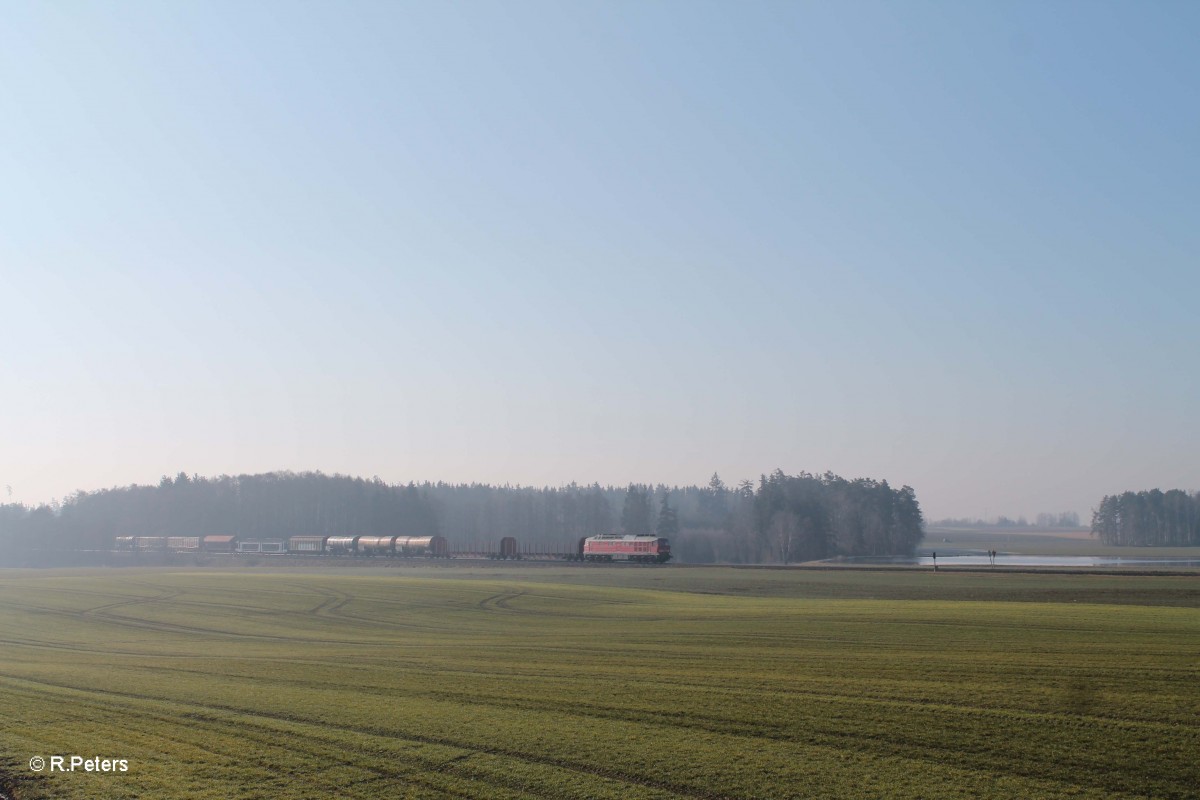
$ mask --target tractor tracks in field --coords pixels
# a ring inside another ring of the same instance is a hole
[[[339,623],[354,623],[371,627],[410,631],[424,631],[444,633],[445,627],[425,622],[388,620],[350,613],[346,610],[346,606],[360,599],[353,594],[326,587],[287,584],[321,595],[325,598],[314,607],[300,613],[306,618],[318,618],[325,622]],[[381,602],[378,598],[371,598],[366,602],[373,603]],[[360,644],[379,644],[368,640],[363,640]],[[339,641],[330,643],[345,644],[352,643]],[[404,608],[410,608],[411,604],[403,603]]]
[[[278,730],[263,722],[254,722],[255,718],[322,731],[345,733],[388,740],[442,746],[464,751],[461,755],[430,767],[430,771],[448,773],[469,765],[471,755],[487,755],[545,767],[664,792],[692,800],[733,800],[730,796],[615,768],[578,762],[564,757],[541,753],[534,753],[500,745],[489,745],[452,736],[423,734],[409,731],[391,732],[368,726],[343,724],[309,719],[289,713],[259,710],[253,711],[234,706],[157,697],[151,694],[97,689],[83,690],[70,685],[50,681],[21,678],[22,683],[86,693],[95,697],[94,702],[102,706],[128,708],[129,701],[140,703],[165,703],[176,707],[194,709],[183,716],[193,721],[215,726],[245,728],[252,727],[277,736]],[[363,767],[383,777],[410,780],[415,776],[390,770],[378,763]],[[473,779],[504,784],[500,776],[488,774]],[[156,713],[137,710],[139,716],[155,717]],[[470,769],[462,777],[472,778]]]
[[[327,617],[340,617],[339,611],[355,598],[351,594],[337,590],[324,587],[312,586],[307,589],[325,598],[315,606],[303,612],[306,616]],[[296,586],[294,583],[288,586]]]
[[[22,787],[33,783],[35,779],[31,776],[23,776],[19,774],[0,770],[0,800],[23,800],[30,796]],[[42,796],[31,788],[32,797]]]
[[[524,595],[527,592],[523,591],[510,591],[502,592],[492,595],[481,600],[476,604],[479,609],[491,611],[496,609],[500,609],[512,613],[529,613],[519,609],[511,608],[508,603]]]
[[[486,761],[478,763],[471,758],[476,755],[543,767],[649,789],[692,800],[728,800],[729,795],[616,767],[578,761],[567,754],[554,754],[536,740],[519,749],[503,738],[485,742],[456,729],[426,733],[307,717],[290,711],[253,710],[244,707],[204,701],[167,698],[140,692],[80,688],[57,682],[24,678],[16,682],[29,685],[23,691],[43,691],[32,687],[56,687],[92,696],[80,702],[148,719],[177,720],[183,718],[224,731],[252,729],[265,742],[276,742],[281,734],[293,739],[283,746],[309,750],[315,757],[329,753],[318,741],[345,743],[342,733],[400,743],[415,743],[452,748],[462,753],[430,763],[423,760],[416,774],[373,761],[354,765],[386,779],[417,782],[443,792],[448,788],[423,782],[420,771],[452,774],[467,780],[508,786],[503,768]],[[818,731],[816,738],[781,736],[780,732],[723,730],[704,724],[689,726],[712,734],[796,743],[841,752],[855,752],[871,757],[889,756],[940,764],[946,751],[913,741],[897,742],[879,733]],[[1060,782],[1069,779],[1007,764],[1005,772],[1012,776]],[[1158,797],[1180,798],[1192,795],[1164,786]],[[1087,783],[1088,787],[1114,792],[1123,787],[1101,783]],[[973,771],[986,770],[986,764],[968,763],[960,766]],[[630,720],[647,724],[664,724],[664,720]],[[528,784],[518,783],[510,788],[529,790]],[[163,704],[163,708],[155,710],[152,704]]]
[[[185,590],[168,590],[156,596],[135,598],[107,604],[73,614],[80,618],[93,618],[109,624],[130,628],[169,633],[210,636],[233,639],[312,644],[361,645],[370,646],[379,643],[357,640],[314,638],[276,634],[246,632],[189,624],[142,619],[109,613],[112,609],[152,603],[169,602],[185,594]],[[318,589],[319,593],[326,596],[317,606],[302,614],[332,618],[343,617],[337,613],[347,603],[353,600],[353,596],[336,590]]]
[[[374,647],[391,647],[393,642],[318,635],[313,636],[291,635],[288,631],[287,618],[317,618],[327,625],[339,622],[355,622],[370,626],[440,631],[437,626],[412,622],[400,623],[347,614],[344,608],[355,599],[354,595],[325,587],[299,586],[309,595],[316,594],[322,596],[320,602],[309,608],[275,613],[277,633],[272,632],[208,627],[196,623],[208,618],[202,611],[188,612],[180,622],[149,619],[117,613],[117,609],[126,609],[153,604],[169,604],[187,595],[188,588],[170,589],[152,584],[133,582],[138,586],[154,589],[158,594],[124,598],[82,610],[74,610],[22,603],[21,608],[30,613],[77,620],[138,630],[246,641]],[[25,638],[13,638],[2,641],[13,644],[83,652],[98,652],[100,648],[82,648],[66,643],[43,642]],[[216,603],[183,600],[174,605],[224,609],[232,608]],[[129,655],[145,655],[135,651]]]
[[[512,614],[536,617],[571,618],[572,619],[595,620],[597,616],[591,615],[549,610],[545,608],[522,608],[519,604],[515,606],[510,604],[525,596],[531,599],[547,599],[547,595],[532,594],[525,590],[509,590],[494,594],[477,602],[476,607],[481,610],[493,612],[499,610]]]
[[[78,616],[82,618],[94,617],[108,621],[126,622],[130,619],[109,613],[112,609],[161,602],[168,602],[180,596],[184,592],[168,590],[162,594],[150,597],[139,597],[106,604],[77,612]]]

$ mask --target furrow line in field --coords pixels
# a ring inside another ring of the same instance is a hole
[[[81,694],[172,705],[237,715],[241,726],[256,717],[297,725],[407,742],[437,745],[512,759],[531,764],[536,764],[658,790],[680,797],[696,800],[736,800],[736,798],[616,769],[582,763],[562,758],[525,752],[511,748],[486,745],[447,737],[408,732],[387,732],[365,726],[357,726],[313,720],[284,713],[247,709],[215,703],[202,703],[138,693],[99,689],[85,689],[50,681],[19,678],[17,682],[63,689]]]

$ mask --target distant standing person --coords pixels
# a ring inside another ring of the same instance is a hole
[[[932,554],[933,563],[935,571],[937,571],[938,570],[937,563],[936,551],[933,551]]]

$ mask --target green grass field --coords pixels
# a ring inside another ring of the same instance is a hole
[[[1197,797],[1200,778],[1200,577],[996,575],[901,572],[505,567],[386,570],[218,572],[147,570],[0,573],[0,747],[1,793],[29,798],[904,798]],[[128,758],[128,773],[108,774],[30,772],[31,756]]]

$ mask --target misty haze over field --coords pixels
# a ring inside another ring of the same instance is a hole
[[[714,468],[733,485],[772,470],[864,477],[915,488],[927,519],[1077,513],[1086,525],[1101,498],[1132,490],[1200,489],[1200,373],[1196,370],[1200,173],[1195,4],[485,3],[8,5],[0,27],[1,125],[0,502],[33,506],[77,491],[150,483],[181,469],[209,476],[311,470],[421,482],[538,486],[704,485]]]

